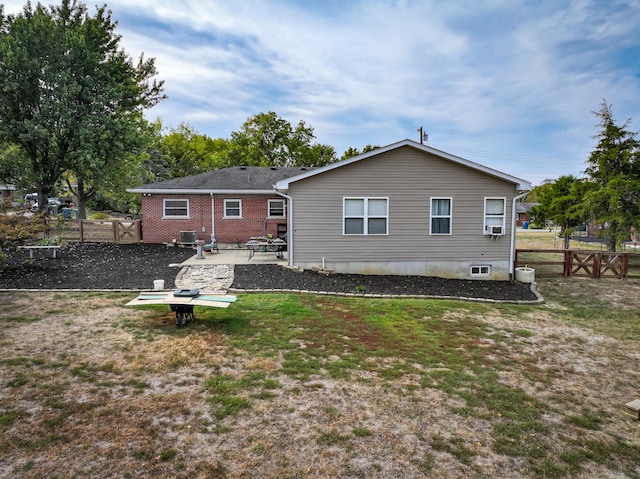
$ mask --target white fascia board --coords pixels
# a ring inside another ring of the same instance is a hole
[[[222,194],[245,195],[261,195],[268,194],[273,195],[274,193],[273,189],[265,190],[217,190],[195,189],[170,189],[130,188],[125,191],[132,193],[151,194],[178,194],[182,195],[189,194],[200,194],[209,195],[213,194],[217,195]]]
[[[406,139],[368,152],[339,162],[333,163],[317,169],[277,182],[274,188],[279,191],[288,191],[289,185],[294,182],[313,176],[375,156],[401,147],[408,146],[419,150],[448,160],[499,178],[515,184],[517,190],[531,190],[531,184],[527,181],[471,161],[416,142],[412,140]]]

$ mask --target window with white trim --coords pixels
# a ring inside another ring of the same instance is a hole
[[[478,265],[476,266],[471,266],[471,268],[470,272],[471,276],[489,276],[491,272],[491,266],[489,265]]]
[[[485,198],[484,219],[484,234],[491,235],[501,235],[505,233],[506,202],[506,198]]]
[[[242,200],[238,199],[224,199],[224,218],[242,218]]]
[[[280,200],[270,199],[268,202],[268,218],[285,218],[285,204],[284,200]]]
[[[388,198],[365,198],[344,198],[343,209],[343,234],[348,235],[384,235],[388,234]]]
[[[189,199],[163,199],[163,218],[189,218]]]
[[[430,226],[431,224],[430,233],[432,235],[450,235],[452,232],[451,226],[452,222],[452,198],[431,198],[430,219]]]

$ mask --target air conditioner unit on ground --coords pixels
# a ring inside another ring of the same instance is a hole
[[[197,232],[195,231],[180,231],[180,244],[183,245],[194,245],[197,239]]]

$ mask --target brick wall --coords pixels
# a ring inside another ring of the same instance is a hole
[[[212,203],[211,196],[207,194],[195,195],[166,195],[148,194],[142,196],[142,225],[143,243],[162,243],[180,240],[180,231],[196,231],[199,239],[210,241],[212,230],[211,209]],[[268,199],[284,199],[276,195],[214,195],[215,213],[215,237],[219,243],[233,243],[237,241],[246,242],[250,237],[271,234],[276,237],[278,230],[278,224],[286,224],[286,218],[268,218]],[[163,199],[189,199],[189,218],[181,219],[175,218],[163,218]],[[242,218],[224,218],[224,199],[242,200]]]

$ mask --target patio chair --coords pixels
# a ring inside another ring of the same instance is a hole
[[[213,252],[215,249],[215,252],[219,252],[219,251],[216,238],[212,236],[210,243],[203,245],[203,249],[204,251]]]

